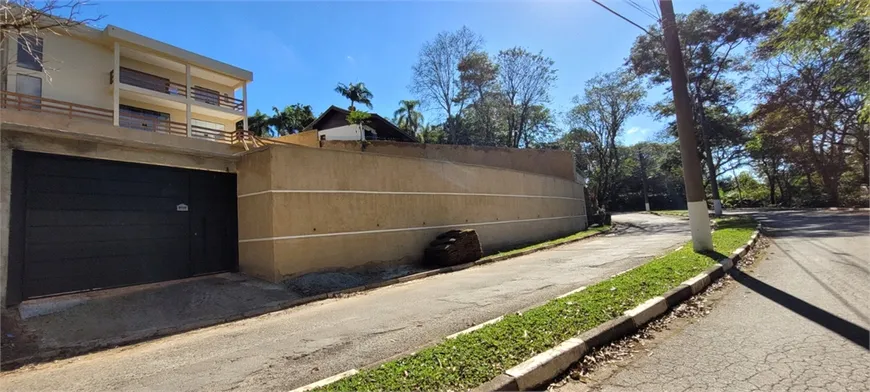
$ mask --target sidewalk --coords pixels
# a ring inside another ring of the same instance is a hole
[[[618,215],[615,220],[633,224],[631,228],[618,236],[608,235],[492,264],[380,289],[346,298],[330,300],[137,345],[22,369],[0,376],[0,388],[7,390],[222,390],[234,388],[245,390],[288,390],[354,368],[362,367],[404,353],[486,320],[544,302],[559,295],[633,267],[684,243],[689,237],[684,221],[645,214]]]
[[[745,273],[733,275],[736,280],[709,314],[679,330],[665,332],[648,352],[642,350],[617,368],[593,373],[589,383],[571,382],[558,388],[559,392],[596,391],[637,391],[704,390],[708,391],[795,390],[864,391],[870,382],[870,353],[868,347],[870,320],[866,304],[870,302],[870,271],[870,246],[867,213],[771,212],[758,213],[773,241],[767,251],[767,257]]]

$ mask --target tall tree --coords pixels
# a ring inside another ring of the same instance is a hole
[[[519,147],[520,143],[529,138],[530,122],[534,113],[534,107],[548,103],[550,89],[557,78],[553,60],[539,53],[535,54],[519,47],[500,51],[497,57],[498,71],[498,80],[505,102],[504,113],[507,123],[507,139],[506,143],[508,147]]]
[[[699,153],[706,164],[714,202],[720,205],[715,158],[713,138],[716,126],[710,120],[710,111],[715,108],[721,115],[728,115],[736,103],[738,96],[737,88],[728,76],[748,70],[746,59],[742,54],[742,48],[753,43],[772,31],[777,25],[777,21],[767,12],[760,12],[757,5],[740,3],[734,7],[721,13],[712,13],[705,8],[699,8],[686,15],[679,15],[677,19],[678,30],[683,50],[686,71],[689,82],[689,90],[693,103],[693,113],[701,146]],[[629,62],[637,74],[647,76],[655,84],[665,84],[670,82],[669,69],[660,38],[662,29],[654,24],[650,29],[651,34],[639,36],[632,48]],[[672,99],[666,98],[659,108],[669,108],[673,106]],[[659,111],[659,115],[666,116],[672,113],[672,109]],[[729,147],[740,144],[739,140],[732,143]]]
[[[315,120],[311,106],[298,103],[290,106],[286,106],[282,111],[276,107],[272,107],[274,114],[270,120],[270,123],[278,135],[285,135],[297,133],[303,129],[309,124]],[[250,129],[250,121],[249,126]]]
[[[468,97],[471,101],[470,106],[473,110],[474,121],[467,125],[478,124],[481,132],[480,142],[485,145],[494,145],[496,136],[493,127],[493,116],[500,100],[498,88],[498,65],[494,64],[485,52],[473,52],[462,59],[457,67],[460,73],[461,97]]]
[[[843,0],[809,1],[783,0],[777,16],[782,26],[759,46],[757,53],[760,58],[780,61],[782,56],[786,56],[790,59],[804,59],[825,56],[834,62],[825,67],[824,81],[835,84],[839,90],[862,101],[856,123],[844,130],[847,134],[844,140],[860,157],[862,183],[870,185],[870,139],[867,125],[870,120],[870,102],[866,99],[870,92],[870,78],[857,70],[865,69],[870,61],[870,22],[867,18],[870,13],[870,0]],[[851,110],[840,111],[840,114],[848,115],[853,114]]]
[[[574,97],[575,106],[568,112],[567,120],[571,127],[570,138],[574,139],[581,152],[586,154],[585,172],[590,181],[590,189],[593,205],[609,209],[614,190],[614,183],[620,168],[620,157],[616,140],[624,130],[625,123],[632,116],[640,112],[643,108],[642,102],[645,92],[641,82],[627,69],[596,76],[588,81],[583,96]]]
[[[272,136],[272,131],[270,127],[271,123],[271,118],[266,114],[257,109],[254,114],[248,117],[248,128],[255,136],[262,137],[268,137]],[[244,122],[240,121],[237,124],[237,129],[241,129]]]
[[[400,107],[394,113],[397,125],[402,128],[412,132],[412,134],[416,134],[418,132],[420,125],[423,120],[423,114],[416,109],[420,104],[420,102],[416,100],[403,100],[399,101]]]
[[[340,82],[335,89],[335,92],[350,100],[351,104],[348,110],[356,110],[354,103],[361,103],[365,105],[370,109],[372,108],[371,100],[373,99],[373,95],[363,83],[359,82],[360,83],[350,83],[346,85]]]
[[[464,25],[462,28],[454,32],[441,32],[431,41],[425,42],[412,69],[411,91],[428,107],[440,109],[444,118],[449,142],[453,142],[456,135],[455,125],[461,117],[461,111],[465,104],[466,99],[459,94],[461,90],[458,66],[461,60],[473,52],[481,50],[483,39]]]

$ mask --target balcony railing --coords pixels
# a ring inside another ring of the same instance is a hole
[[[168,79],[146,73],[128,68],[120,67],[120,83],[135,86],[149,90],[176,96],[187,97],[187,85],[173,82]],[[244,108],[244,104],[243,100],[233,97],[223,95],[217,91],[195,86],[191,88],[191,98],[196,101],[212,105],[231,109],[235,111],[242,112]],[[114,82],[114,70],[110,72],[110,84]]]
[[[0,107],[5,109],[62,115],[69,118],[86,119],[109,124],[113,123],[114,114],[112,110],[11,92],[3,91],[0,94]],[[187,136],[187,127],[186,123],[172,121],[125,111],[121,110],[119,114],[120,126],[127,128],[180,136]],[[248,133],[241,131],[229,131],[212,129],[191,125],[191,137],[232,144],[240,142],[242,137],[251,138]]]

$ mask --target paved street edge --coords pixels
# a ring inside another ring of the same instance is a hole
[[[223,318],[199,320],[185,325],[151,329],[113,339],[101,339],[84,342],[73,346],[52,350],[48,350],[31,356],[4,361],[0,365],[0,369],[6,371],[26,365],[79,356],[98,351],[108,349],[140,343],[151,340],[255,317],[288,309],[331,298],[336,298],[347,295],[426,278],[432,276],[459,271],[473,267],[506,260],[594,238],[613,232],[617,224],[613,224],[609,229],[580,238],[527,250],[507,255],[484,258],[477,261],[427,271],[374,283],[297,299],[265,306],[250,310],[243,313]]]
[[[724,258],[701,274],[689,279],[661,296],[655,297],[615,318],[564,342],[508,370],[474,389],[479,392],[489,391],[530,390],[555,378],[593,349],[611,343],[636,331],[645,324],[704,290],[709,285],[725,275],[756,243],[760,234],[761,224],[759,224],[745,245],[732,252],[730,256]]]

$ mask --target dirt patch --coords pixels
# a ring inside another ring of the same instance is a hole
[[[0,312],[0,334],[3,334],[0,338],[0,352],[4,358],[14,358],[32,355],[38,351],[37,338],[31,333],[26,330],[16,312],[11,312],[4,309]]]
[[[282,283],[285,288],[291,292],[302,297],[310,296],[364,286],[429,270],[429,268],[413,265],[397,265],[372,268],[362,268],[339,271],[310,273],[294,278],[286,280]]]

